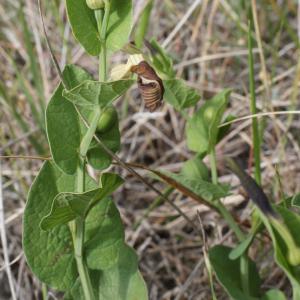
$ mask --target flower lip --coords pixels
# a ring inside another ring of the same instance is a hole
[[[133,65],[132,67],[131,65],[130,71],[133,73],[138,73],[138,70],[139,66],[137,65]]]

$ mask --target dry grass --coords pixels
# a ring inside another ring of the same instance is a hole
[[[249,107],[246,22],[246,13],[240,5],[243,1],[211,0],[195,1],[167,1],[155,1],[148,35],[157,38],[173,56],[177,73],[202,94],[204,100],[226,87],[233,88],[229,112],[237,116],[249,115]],[[145,209],[156,199],[156,194],[146,188],[129,174],[115,167],[127,181],[114,198],[120,209],[126,229],[127,240],[137,251],[140,258],[140,268],[148,285],[151,299],[207,299],[211,298],[208,279],[204,264],[201,239],[168,204],[163,204],[151,212],[134,231],[133,226],[143,216]],[[32,116],[28,100],[19,81],[17,70],[22,74],[21,80],[31,96],[37,108],[41,109],[39,99],[48,99],[58,81],[46,48],[37,12],[36,1],[28,0],[23,8],[32,37],[32,46],[42,74],[41,81],[44,87],[43,95],[39,95],[36,82],[30,71],[30,59],[26,46],[24,28],[18,20],[20,2],[0,1],[0,78],[4,93],[0,93],[0,155],[37,155],[36,149],[30,143],[30,137],[37,138],[45,148],[45,155],[49,154],[43,133],[38,127]],[[257,22],[260,32],[262,48],[255,49],[255,66],[258,107],[263,111],[282,111],[299,109],[300,60],[297,45],[283,24],[284,19],[297,36],[300,24],[299,9],[294,0],[270,1],[258,1]],[[185,121],[167,104],[159,112],[152,114],[145,112],[136,91],[132,90],[116,104],[121,115],[122,145],[121,158],[126,161],[142,163],[150,167],[177,172],[185,160],[194,156],[187,148],[185,141]],[[22,216],[28,190],[42,163],[38,160],[6,159],[0,161],[3,195],[0,208],[0,225],[6,224],[1,233],[0,262],[0,299],[8,299],[12,296],[4,253],[10,263],[12,284],[18,299],[41,299],[41,286],[27,267],[21,246]],[[273,201],[277,202],[282,195],[292,195],[299,191],[300,173],[299,129],[300,125],[298,115],[277,115],[265,120],[262,150],[262,171],[263,185]],[[220,181],[232,183],[235,193],[223,201],[230,207],[245,231],[249,229],[249,217],[251,210],[241,192],[236,178],[225,172],[221,158],[226,155],[242,158],[247,165],[252,156],[250,119],[233,124],[231,131],[217,147],[217,155]],[[52,43],[61,64],[72,63],[79,64],[95,74],[97,70],[97,60],[87,56],[73,39],[68,25],[64,28],[66,17],[62,1],[56,16],[48,9],[46,15],[46,21]],[[229,245],[237,242],[225,223],[215,212],[174,191],[170,197],[186,214],[197,221],[198,210],[205,230],[208,247],[222,242]],[[288,295],[292,294],[286,279],[273,261],[270,240],[262,235],[251,248],[250,254],[258,263],[266,288],[275,287],[284,289]],[[29,126],[25,131],[16,120],[12,107],[17,110]],[[135,0],[135,20],[144,4],[145,0]],[[215,280],[218,299],[228,298]],[[276,6],[285,6],[286,16],[279,16]],[[112,57],[112,65],[124,58],[123,53]],[[60,295],[50,291],[50,299],[60,299]],[[161,191],[165,188],[162,184],[153,182]],[[281,185],[276,174],[276,165],[280,175]],[[142,176],[149,176],[145,171],[139,171]],[[195,10],[191,11],[194,2],[198,3]],[[257,31],[253,37],[260,40]]]

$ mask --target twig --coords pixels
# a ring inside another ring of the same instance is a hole
[[[260,117],[275,115],[285,115],[296,114],[300,114],[300,110],[293,110],[289,111],[284,111],[266,112],[253,114],[245,116],[238,118],[235,119],[221,124],[220,126],[219,124],[219,128],[222,127],[238,122],[249,119]]]
[[[14,155],[4,156],[0,155],[0,159],[22,159],[39,160],[52,160],[52,158],[50,157],[44,157],[34,156],[30,156]]]
[[[185,23],[192,14],[197,7],[197,6],[201,4],[202,0],[195,0],[194,2],[187,11],[180,21],[173,30],[168,36],[162,44],[162,48],[166,48],[168,45],[172,40]]]

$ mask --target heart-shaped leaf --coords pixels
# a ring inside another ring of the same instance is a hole
[[[35,275],[41,280],[53,288],[60,290],[67,290],[72,287],[78,275],[76,269],[76,265],[73,253],[73,245],[71,235],[67,225],[58,226],[49,231],[43,231],[39,225],[43,217],[47,215],[51,209],[53,200],[60,192],[70,192],[74,191],[77,180],[77,176],[64,174],[52,162],[46,162],[41,169],[31,187],[25,209],[23,223],[23,247],[28,264]],[[86,174],[86,189],[93,189],[97,187],[94,181]]]
[[[48,139],[52,156],[55,163],[62,171],[68,174],[74,174],[80,159],[78,154],[81,140],[80,127],[80,120],[73,104],[64,97],[62,96],[63,88],[61,83],[51,98],[46,110],[46,127]],[[72,65],[67,65],[63,72],[63,76],[70,88],[74,88],[83,81],[92,78],[89,74],[79,67]]]

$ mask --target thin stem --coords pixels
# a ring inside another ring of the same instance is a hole
[[[85,158],[90,144],[92,140],[94,135],[100,118],[101,112],[101,110],[99,106],[98,106],[93,115],[92,118],[91,124],[81,142],[80,149],[80,154],[82,158]]]
[[[42,298],[43,300],[47,300],[48,298],[48,291],[47,286],[44,282],[42,285]]]
[[[249,76],[249,82],[250,96],[251,94],[250,101],[250,106],[251,114],[256,114],[257,110],[256,109],[256,102],[255,87],[254,70],[253,49],[251,30],[253,27],[253,22],[251,13],[250,11],[248,30],[248,48],[249,54],[248,53]],[[253,118],[252,121],[253,143],[254,150],[255,168],[255,179],[259,185],[261,185],[261,181],[260,160],[260,140],[259,133],[258,122],[257,118]]]
[[[89,275],[88,270],[84,262],[83,254],[84,236],[84,232],[85,222],[83,218],[79,217],[74,221],[70,222],[69,227],[71,231],[74,246],[75,258],[80,279],[85,299],[90,300],[94,300],[95,298],[91,282]],[[83,158],[78,165],[77,170],[77,192],[82,194],[85,190],[85,161]]]
[[[103,9],[95,11],[95,16],[97,21],[97,25],[98,31],[100,35],[101,50],[99,56],[99,81],[105,82],[107,79],[107,57],[106,40],[106,36],[109,19],[110,13],[110,4],[108,0],[105,5],[104,13],[104,17],[103,14]]]
[[[92,286],[87,267],[84,262],[83,257],[84,234],[85,220],[81,218],[77,218],[75,221],[75,236],[73,233],[74,240],[74,244],[75,256],[82,287],[85,295],[85,299],[90,300],[94,300],[95,297]],[[95,15],[97,22],[98,32],[100,33],[101,51],[99,57],[99,81],[106,81],[107,77],[106,62],[106,34],[108,23],[110,11],[110,6],[109,2],[106,2],[103,18],[103,9],[95,11]],[[78,182],[77,186],[78,192],[84,192],[85,189],[84,184],[85,180],[84,176],[85,172],[85,161],[88,149],[91,142],[95,133],[98,122],[99,122],[101,111],[100,107],[97,107],[92,118],[91,124],[82,140],[80,147],[80,155],[82,159],[82,162],[79,166],[77,173],[78,178]]]
[[[218,183],[217,170],[216,158],[215,147],[213,147],[210,152],[210,161],[211,171],[212,181],[215,185],[216,184]]]
[[[91,282],[86,264],[84,263],[83,256],[84,233],[84,231],[85,223],[83,218],[80,217],[75,220],[76,231],[75,234],[75,249],[74,247],[75,253],[75,257],[78,271],[81,282],[82,288],[86,299],[90,300],[94,300],[95,298]]]
[[[240,241],[243,241],[245,238],[244,234],[239,227],[232,216],[224,205],[220,200],[217,207],[220,213],[226,221],[237,237]]]

